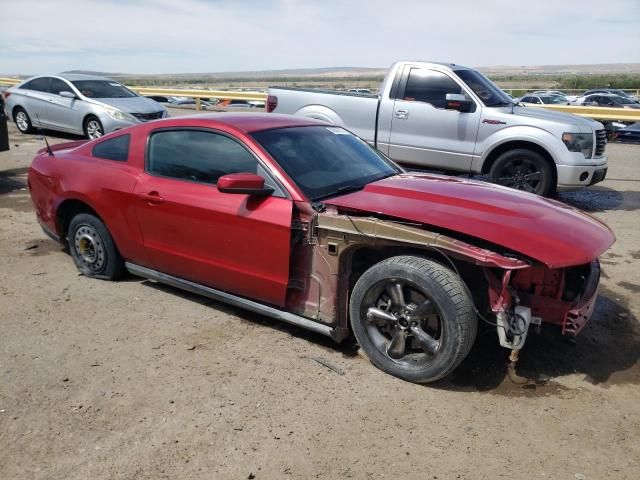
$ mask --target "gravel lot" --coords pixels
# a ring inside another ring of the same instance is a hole
[[[78,276],[70,258],[38,228],[25,185],[27,166],[42,142],[35,136],[23,136],[11,127],[11,151],[0,154],[0,479],[333,479],[337,478],[452,479],[640,479],[640,267],[640,146],[609,144],[610,168],[607,180],[597,187],[559,196],[562,201],[586,210],[607,222],[617,234],[617,243],[602,257],[603,279],[596,314],[574,344],[559,338],[553,328],[531,335],[520,359],[519,373],[538,380],[524,389],[506,379],[506,350],[499,348],[493,330],[480,336],[470,356],[451,378],[428,387],[408,384],[377,371],[352,344],[336,346],[325,338],[167,287],[134,278],[114,284]],[[66,140],[52,133],[52,143]]]

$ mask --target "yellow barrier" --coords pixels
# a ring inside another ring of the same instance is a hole
[[[21,79],[7,78],[1,78],[0,76],[0,85],[5,85],[12,86],[17,84],[21,82],[22,81]]]
[[[238,99],[239,100],[251,100],[266,101],[267,94],[262,92],[230,91],[199,90],[173,89],[146,87],[127,87],[142,95],[151,95],[174,96],[198,98]]]
[[[640,122],[640,109],[616,108],[593,106],[563,105],[551,105],[527,104],[528,107],[543,108],[562,112],[599,120],[634,122]]]

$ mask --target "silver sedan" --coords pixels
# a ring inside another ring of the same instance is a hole
[[[139,95],[119,83],[107,78],[77,74],[62,74],[57,75],[33,77],[5,91],[6,110],[21,132],[28,133],[35,128],[42,128],[83,135],[91,139],[97,138],[107,133],[135,124],[169,116],[167,110],[157,102]]]

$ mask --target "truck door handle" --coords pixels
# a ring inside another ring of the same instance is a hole
[[[164,202],[164,198],[160,196],[158,192],[157,191],[153,191],[151,192],[138,194],[138,197],[147,202],[150,204],[160,204]]]
[[[399,110],[395,110],[394,114],[395,118],[400,119],[407,119],[409,114],[409,112],[408,110],[400,109]]]

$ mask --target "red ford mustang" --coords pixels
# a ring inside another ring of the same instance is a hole
[[[386,372],[413,382],[432,382],[449,374],[467,355],[475,339],[478,317],[496,326],[500,343],[511,350],[513,361],[524,344],[530,323],[546,322],[559,325],[563,334],[576,335],[587,321],[593,308],[599,277],[598,257],[615,241],[610,229],[594,218],[557,202],[495,185],[434,175],[407,173],[347,130],[304,118],[277,115],[217,114],[159,120],[118,131],[97,140],[66,143],[39,151],[29,171],[29,187],[39,222],[50,236],[66,244],[79,270],[86,276],[114,280],[125,271],[258,312],[330,336],[339,342],[352,332],[373,363]]]

